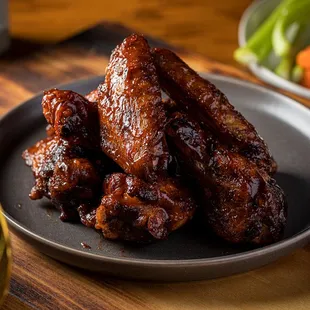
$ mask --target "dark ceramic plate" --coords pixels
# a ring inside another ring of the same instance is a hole
[[[22,151],[44,136],[46,124],[41,111],[41,94],[29,100],[7,114],[0,122],[0,199],[10,226],[15,232],[39,250],[58,260],[87,269],[101,271],[115,276],[139,279],[170,281],[197,280],[230,275],[250,270],[271,262],[306,244],[310,238],[310,111],[294,101],[284,96],[258,86],[230,78],[211,75],[207,75],[228,97],[231,101],[254,125],[267,142],[279,166],[276,178],[286,193],[289,206],[288,223],[283,240],[275,244],[260,248],[232,245],[224,242],[202,227],[201,223],[194,221],[182,229],[170,235],[168,240],[142,246],[138,246],[104,240],[100,233],[79,224],[62,223],[58,218],[59,214],[52,207],[48,200],[32,201],[27,197],[34,181],[30,169],[26,167],[21,157]],[[96,87],[103,78],[95,77],[66,85],[60,88],[73,90],[85,94]],[[81,242],[89,245],[91,249],[83,248]]]

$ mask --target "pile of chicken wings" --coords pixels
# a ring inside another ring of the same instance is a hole
[[[32,200],[48,197],[61,212],[60,219],[66,221],[79,220],[85,225],[102,231],[105,238],[141,242],[167,238],[169,234],[192,219],[196,210],[200,209],[206,220],[204,225],[209,226],[219,236],[232,243],[268,244],[279,240],[282,236],[286,221],[287,207],[283,191],[272,177],[276,171],[277,166],[266,145],[255,129],[229,102],[225,95],[211,83],[201,77],[171,51],[159,48],[151,49],[143,36],[133,34],[124,40],[112,53],[104,81],[93,91],[85,97],[69,90],[52,89],[44,93],[42,103],[43,113],[48,123],[47,137],[23,152],[23,157],[27,165],[31,167],[35,178],[35,184],[29,196]],[[162,100],[162,90],[168,95],[168,99]]]

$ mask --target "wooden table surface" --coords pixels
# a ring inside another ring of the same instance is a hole
[[[168,284],[128,281],[108,278],[103,275],[93,274],[62,264],[43,255],[12,233],[12,238],[14,261],[10,293],[2,309],[122,309],[126,310],[135,309],[255,309],[310,309],[310,246],[301,249],[270,265],[247,273],[231,277],[207,281]],[[224,65],[210,59],[233,64],[231,53],[237,44],[236,37],[237,23],[243,10],[250,1],[246,0],[233,1],[189,0],[175,0],[123,1],[111,8],[99,1],[91,0],[85,1],[77,0],[72,3],[66,0],[13,0],[11,4],[12,31],[15,37],[42,40],[47,32],[52,42],[63,39],[103,19],[126,20],[127,26],[165,40],[170,43],[196,50],[202,54],[196,54],[178,49],[178,53],[196,70],[213,72],[237,77],[259,83],[256,79],[244,71],[230,66]],[[130,30],[111,24],[104,24],[85,34],[80,35],[61,44],[42,46],[14,40],[12,47],[8,55],[0,59],[0,114],[4,113],[39,91],[52,85],[95,74],[103,74],[110,51]],[[304,104],[310,106],[310,101],[303,100]],[[157,40],[151,42],[157,45]]]
[[[137,0],[102,1],[98,0],[12,0],[10,4],[10,16],[12,33],[17,37],[33,39],[39,41],[56,42],[91,26],[103,20],[107,21],[118,22],[143,33],[151,35],[174,45],[185,47],[189,50],[198,52],[222,62],[233,64],[232,53],[237,45],[237,32],[238,22],[244,9],[253,1],[249,0],[152,0],[145,1]]]

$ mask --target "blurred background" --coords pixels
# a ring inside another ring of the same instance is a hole
[[[0,49],[6,46],[1,37],[1,22],[9,24],[11,36],[15,39],[20,39],[41,44],[52,44],[62,42],[99,24],[107,25],[107,23],[121,25],[128,29],[126,35],[132,32],[137,32],[174,47],[196,53],[221,63],[245,69],[247,67],[256,77],[271,85],[294,93],[303,97],[310,98],[310,48],[304,51],[310,43],[310,0],[238,0],[234,1],[226,0],[221,1],[211,0],[135,0],[129,1],[121,0],[117,1],[81,0],[72,1],[68,0],[11,0],[7,8],[8,0],[0,0]],[[108,38],[99,36],[105,32],[101,30],[95,36],[86,35],[88,43],[105,45],[109,49],[107,41],[114,39],[116,43],[121,42],[112,34]],[[238,49],[239,45],[243,46],[247,45],[245,49]],[[8,16],[4,13],[9,10]]]
[[[89,0],[11,0],[9,4],[10,26],[13,37],[51,43],[59,42],[100,22],[105,21],[120,23],[139,32],[153,36],[174,45],[186,48],[225,63],[233,64],[233,52],[237,47],[237,33],[238,23],[244,10],[253,1],[249,0],[239,0],[235,1],[225,0],[153,0],[146,1],[142,0],[127,0],[111,1]]]

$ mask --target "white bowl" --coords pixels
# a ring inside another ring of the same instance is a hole
[[[282,0],[258,0],[253,2],[245,11],[243,15],[239,24],[238,35],[239,46],[244,46],[247,40],[255,31],[258,27],[270,14],[274,9]],[[260,65],[255,64],[251,64],[249,68],[256,77],[274,86],[296,94],[303,97],[310,99],[310,91],[309,89],[284,79],[280,77],[270,70]]]

